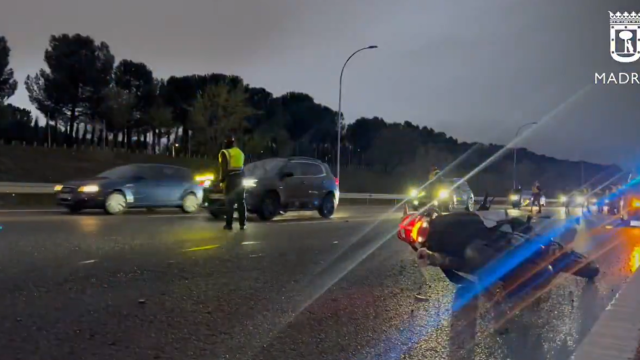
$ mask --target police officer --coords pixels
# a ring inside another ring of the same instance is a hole
[[[440,170],[436,167],[438,166],[432,166],[431,171],[429,175],[429,181],[430,181],[434,180],[436,176],[440,173]]]
[[[532,189],[532,193],[531,208],[530,212],[533,213],[533,208],[535,203],[537,202],[538,206],[538,213],[542,213],[541,196],[542,198],[542,189],[538,181],[536,181],[533,186]]]
[[[243,184],[244,170],[244,153],[236,146],[234,137],[230,136],[225,141],[224,148],[219,155],[220,172],[221,176],[220,180],[223,185],[226,205],[226,223],[224,227],[225,230],[232,230],[234,207],[237,206],[239,218],[240,229],[244,230],[246,226],[246,215],[245,190]]]
[[[582,212],[585,212],[585,209],[587,213],[591,214],[590,203],[590,196],[591,194],[589,189],[585,187],[581,190],[584,201],[582,205]]]

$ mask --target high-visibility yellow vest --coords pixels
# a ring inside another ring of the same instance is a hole
[[[232,147],[234,148],[222,150],[219,155],[219,160],[222,164],[222,159],[223,153],[227,158],[227,166],[229,171],[238,171],[243,170],[244,164],[244,154],[238,147]]]

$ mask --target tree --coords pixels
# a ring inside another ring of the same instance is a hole
[[[11,50],[5,37],[0,35],[0,105],[5,103],[7,99],[14,95],[14,94],[17,89],[17,82],[14,78],[14,74],[13,69],[9,68],[9,62]]]
[[[412,130],[400,127],[390,127],[382,131],[374,140],[373,145],[367,154],[367,157],[375,159],[377,164],[379,164],[384,172],[388,173],[392,172],[400,166],[404,164],[412,163],[415,159],[419,144],[418,139],[418,134]]]
[[[27,78],[27,82],[31,89],[28,88],[30,99],[36,108],[43,107],[55,115],[57,120],[65,121],[67,140],[74,133],[77,121],[82,117],[92,117],[96,97],[103,96],[104,91],[110,86],[115,59],[105,41],[97,44],[93,38],[78,34],[72,35],[64,34],[59,36],[51,35],[49,42],[49,47],[45,52],[45,62],[49,68],[40,70],[36,76]]]
[[[131,148],[133,131],[138,131],[138,145],[140,145],[143,132],[150,129],[150,124],[145,122],[146,118],[145,115],[154,103],[156,95],[156,83],[152,72],[146,64],[125,59],[119,62],[114,71],[114,80],[115,86],[129,94],[133,102],[131,117],[126,124],[126,135],[127,147]]]
[[[131,94],[117,87],[113,86],[105,91],[106,100],[100,110],[101,117],[104,119],[103,134],[102,133],[103,139],[106,139],[106,131],[113,132],[113,147],[117,146],[119,136],[122,132],[122,147],[127,149],[126,137],[124,133],[127,124],[127,120],[131,118],[134,106],[135,106],[135,100]],[[103,141],[103,146],[106,146],[106,141]]]
[[[158,145],[160,144],[162,137],[170,134],[173,123],[171,108],[165,105],[160,98],[157,98],[155,103],[149,110],[146,116],[146,121],[152,129],[152,148],[155,154],[157,151]]]
[[[240,134],[247,128],[246,117],[256,113],[247,103],[247,95],[244,90],[244,86],[237,86],[231,87],[224,83],[208,87],[198,98],[194,106],[192,117],[192,123],[193,127],[196,131],[196,141],[199,142],[199,147],[205,150],[205,153],[213,156],[217,153],[224,139],[227,134]]]

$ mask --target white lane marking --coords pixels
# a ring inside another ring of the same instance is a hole
[[[98,260],[88,260],[86,261],[82,261],[77,264],[87,264],[96,262]]]
[[[14,213],[27,212],[50,212],[59,213],[64,211],[60,209],[24,209],[6,210],[0,209],[0,213],[9,213],[16,212]]]
[[[289,225],[310,224],[324,224],[329,223],[338,224],[342,224],[355,221],[375,221],[378,219],[366,218],[346,218],[348,219],[322,220],[317,220],[299,221],[283,220],[271,222],[270,224],[277,225]],[[402,219],[398,219],[399,222]]]
[[[257,244],[260,242],[243,242],[240,244],[245,245]]]

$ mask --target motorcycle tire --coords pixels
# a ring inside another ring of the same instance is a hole
[[[589,280],[591,280],[595,278],[599,275],[600,271],[600,269],[598,265],[593,261],[589,261],[581,267],[574,271],[573,274],[575,276]]]
[[[578,277],[588,279],[593,279],[599,275],[600,271],[599,266],[593,261],[589,261],[586,256],[575,251],[569,251],[559,256],[553,263],[554,268],[558,271],[571,274]]]

